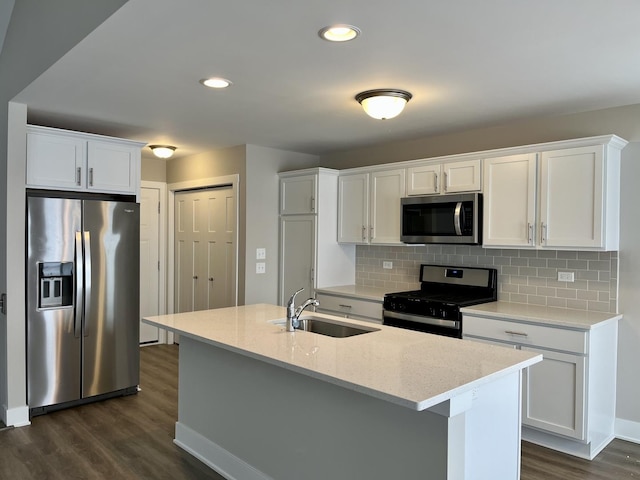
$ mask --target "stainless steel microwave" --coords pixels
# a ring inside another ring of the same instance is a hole
[[[477,193],[461,194],[409,197],[401,199],[401,241],[405,243],[418,244],[438,243],[443,244],[480,244],[482,240],[482,194]]]

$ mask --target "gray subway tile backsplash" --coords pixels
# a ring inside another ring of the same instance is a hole
[[[356,284],[384,288],[391,292],[418,288],[419,267],[422,263],[444,265],[493,267],[498,270],[498,299],[512,302],[615,313],[617,312],[618,266],[618,252],[587,252],[567,251],[488,249],[475,246],[434,245],[420,246],[384,246],[362,245],[356,247]],[[575,282],[562,282],[557,280],[558,271],[574,272]],[[393,261],[393,269],[382,269],[382,261]]]

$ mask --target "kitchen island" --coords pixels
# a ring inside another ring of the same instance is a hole
[[[304,331],[286,332],[282,324],[285,308],[262,304],[144,318],[144,322],[180,334],[179,379],[179,406],[175,443],[230,479],[392,479],[519,479],[521,392],[521,370],[541,360],[539,354],[377,325],[375,331],[346,338],[335,338]],[[370,323],[349,319],[346,323],[371,327]],[[330,320],[345,321],[333,316],[314,314]]]

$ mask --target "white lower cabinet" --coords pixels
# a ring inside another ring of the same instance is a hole
[[[316,307],[316,312],[323,313],[372,322],[382,324],[382,301],[359,299],[347,296],[329,294],[318,292],[316,296],[320,306]]]
[[[523,383],[523,401],[522,424],[577,439],[583,441],[587,439],[585,428],[585,401],[586,369],[587,359],[584,355],[558,352],[522,346],[522,350],[543,354],[543,361],[524,370]]]
[[[280,221],[281,248],[280,255],[280,261],[281,275],[280,280],[281,304],[284,305],[291,294],[299,289],[304,288],[301,296],[311,297],[315,288],[316,268],[316,215],[292,215],[290,216],[281,216]]]
[[[586,329],[582,329],[502,318],[493,318],[463,314],[463,338],[543,354],[543,361],[523,370],[522,411],[523,439],[580,457],[591,459],[614,438],[617,341],[617,321],[611,321]]]

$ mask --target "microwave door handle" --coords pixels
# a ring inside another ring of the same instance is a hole
[[[462,236],[461,220],[462,214],[462,202],[458,202],[455,209],[454,214],[454,225],[456,233],[456,235],[461,236]]]

